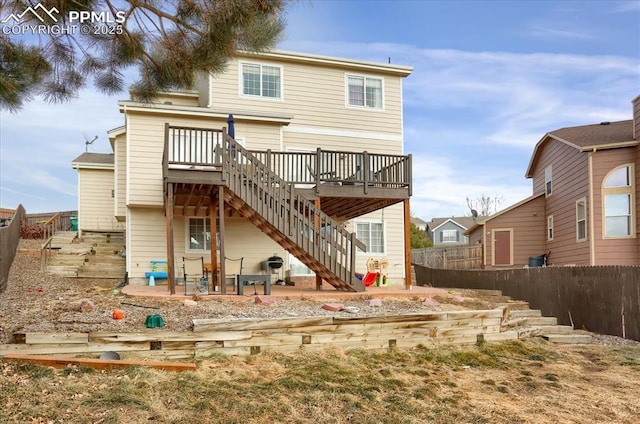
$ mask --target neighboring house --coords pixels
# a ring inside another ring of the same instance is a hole
[[[529,259],[549,253],[549,265],[640,265],[638,230],[640,198],[639,193],[640,163],[640,95],[633,100],[633,120],[563,128],[547,133],[535,146],[526,174],[533,181],[533,196],[483,220],[467,231],[472,243],[478,241],[484,244],[484,264],[486,268],[515,267],[538,263]]]
[[[222,74],[201,78],[194,90],[163,94],[153,105],[130,100],[118,102],[126,124],[109,132],[113,153],[112,175],[102,179],[112,185],[113,193],[110,209],[115,220],[126,224],[127,270],[132,282],[142,282],[151,260],[169,260],[169,285],[175,292],[175,277],[180,275],[182,257],[202,257],[224,276],[224,258],[243,258],[243,273],[263,273],[265,260],[274,255],[283,257],[288,273],[316,274],[316,284],[325,281],[341,290],[365,290],[361,282],[354,277],[356,272],[366,272],[366,259],[383,257],[389,260],[389,281],[394,285],[405,285],[405,275],[410,275],[409,200],[411,193],[411,156],[403,153],[402,80],[412,72],[411,67],[279,51],[260,54],[239,53]],[[80,186],[80,205],[92,192],[88,186]],[[93,220],[80,214],[81,226]]]
[[[433,218],[427,225],[427,233],[433,242],[435,247],[444,247],[449,246],[464,245],[468,244],[468,237],[463,233],[475,223],[475,219],[472,217],[451,217],[449,218]]]
[[[72,167],[78,170],[78,225],[80,237],[83,231],[115,231],[124,230],[124,223],[117,220],[114,214],[114,154],[84,153],[72,161]]]
[[[427,222],[417,217],[411,217],[410,220],[410,222],[416,226],[416,228],[422,231],[427,231]]]

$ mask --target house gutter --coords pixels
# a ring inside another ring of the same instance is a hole
[[[589,230],[591,235],[589,239],[590,249],[590,265],[594,266],[596,261],[595,254],[595,241],[594,218],[594,195],[593,172],[593,156],[597,150],[595,146],[590,153],[589,151],[588,161],[589,183],[589,226]]]

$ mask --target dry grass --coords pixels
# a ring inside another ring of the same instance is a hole
[[[212,357],[199,362],[197,371],[178,374],[140,368],[101,372],[74,367],[58,370],[38,366],[3,363],[0,369],[0,423],[122,423],[190,423],[194,422],[257,423],[463,423],[635,423],[640,415],[640,350],[634,347],[580,346],[557,346],[538,339],[461,348],[376,351],[330,349],[322,354],[277,355],[261,354],[249,357]]]

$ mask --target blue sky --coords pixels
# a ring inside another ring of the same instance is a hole
[[[414,158],[414,194],[411,201],[412,214],[423,219],[468,214],[464,199],[484,195],[503,198],[502,208],[531,195],[531,181],[523,177],[534,146],[546,132],[562,127],[631,119],[631,100],[640,93],[640,1],[308,1],[302,0],[289,7],[286,35],[279,49],[414,66],[414,72],[404,82],[404,147]],[[30,103],[17,114],[0,111],[0,206],[13,208],[21,202],[29,213],[77,209],[77,175],[69,163],[85,150],[85,140],[100,136],[89,148],[89,152],[110,152],[106,131],[124,124],[116,103],[128,95],[105,96],[87,89],[73,102],[55,106],[38,100]]]

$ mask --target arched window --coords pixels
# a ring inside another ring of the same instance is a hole
[[[603,183],[604,213],[604,236],[612,238],[619,237],[628,237],[633,235],[633,217],[634,213],[633,202],[633,164],[628,164],[616,168],[607,174]]]

